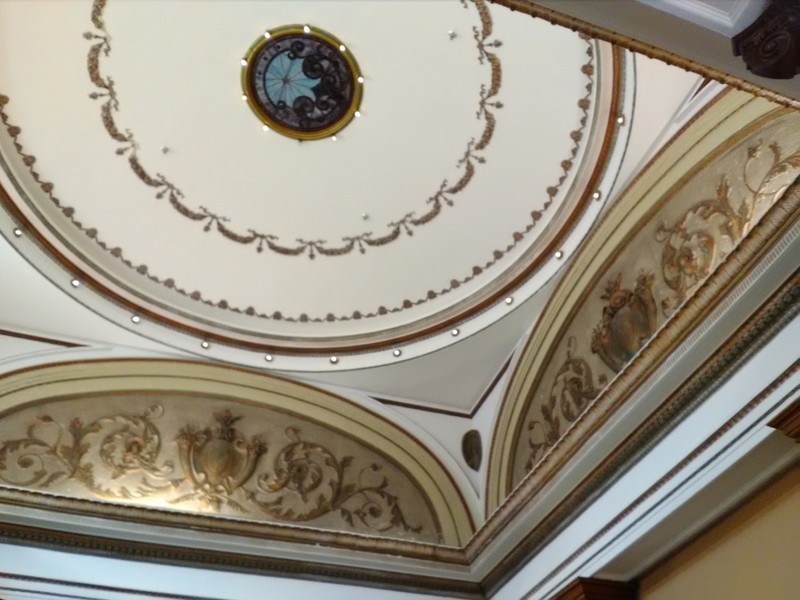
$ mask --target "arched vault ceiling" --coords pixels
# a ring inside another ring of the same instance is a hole
[[[176,2],[147,3],[87,0],[71,2],[2,3],[3,40],[15,50],[0,62],[0,151],[4,205],[81,282],[92,309],[129,328],[134,313],[143,334],[195,352],[203,344],[212,356],[219,345],[285,357],[276,368],[314,370],[337,368],[326,361],[330,353],[354,353],[360,367],[397,360],[392,350],[403,345],[406,355],[433,351],[490,324],[509,312],[508,294],[521,303],[553,276],[600,210],[590,202],[595,191],[611,188],[628,130],[617,121],[624,108],[625,58],[610,46],[484,2]],[[267,31],[289,24],[308,24],[310,39],[324,29],[343,42],[339,53],[357,61],[362,77],[353,83],[363,94],[356,116],[334,137],[301,142],[261,126],[240,83],[249,47]],[[530,58],[557,54],[558,62]],[[415,351],[407,345],[422,341],[425,347]],[[317,362],[301,362],[310,353]]]
[[[599,405],[595,399],[610,396],[603,391],[620,374],[640,350],[661,335],[675,340],[676,331],[665,332],[679,314],[694,306],[703,306],[725,290],[715,287],[712,276],[744,241],[763,245],[769,241],[769,230],[782,226],[795,199],[780,202],[785,191],[800,173],[800,115],[741,92],[730,91],[715,102],[663,150],[606,214],[565,274],[529,339],[506,393],[493,440],[489,470],[488,507],[496,507],[521,481],[544,481],[560,461],[574,453],[600,419],[614,409],[609,401]],[[736,260],[726,268],[737,270]],[[703,294],[696,294],[709,279]]]

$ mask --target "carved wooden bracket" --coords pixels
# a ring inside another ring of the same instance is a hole
[[[635,600],[637,597],[637,586],[635,582],[622,582],[591,578],[581,578],[579,577],[557,595],[555,600]]]
[[[742,56],[749,70],[760,76],[777,79],[792,79],[800,69],[800,0],[773,0],[761,16],[747,28],[732,39],[734,56]]]
[[[800,401],[796,401],[770,421],[767,425],[782,432],[782,433],[800,443]]]

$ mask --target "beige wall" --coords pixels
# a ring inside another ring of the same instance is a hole
[[[792,600],[800,598],[800,475],[800,466],[796,466],[726,518],[646,575],[641,581],[640,596],[643,600],[726,599]]]

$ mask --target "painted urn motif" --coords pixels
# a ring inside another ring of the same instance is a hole
[[[634,290],[621,288],[621,273],[606,285],[606,293],[600,297],[608,303],[603,309],[603,316],[601,322],[594,330],[591,347],[592,352],[596,353],[614,372],[619,372],[623,367],[655,332],[657,325],[657,306],[652,292],[653,274],[640,274]]]
[[[242,417],[235,417],[227,410],[213,414],[218,425],[212,429],[208,427],[201,431],[188,427],[182,429],[177,438],[181,461],[188,480],[194,487],[195,493],[201,500],[218,510],[223,502],[229,504],[228,497],[248,481],[253,474],[259,459],[268,450],[266,445],[257,435],[249,441],[233,426]]]

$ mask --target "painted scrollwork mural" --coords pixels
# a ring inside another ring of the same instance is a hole
[[[629,235],[628,241],[616,249],[613,258],[594,276],[592,286],[561,329],[557,342],[526,395],[523,417],[517,424],[512,463],[505,489],[509,490],[531,472],[616,373],[620,373],[666,321],[684,304],[730,255],[800,174],[800,120],[797,115],[785,113],[732,147],[724,145],[704,163],[704,168],[687,178],[658,200],[657,209]]]
[[[663,244],[661,268],[665,284],[675,292],[676,297],[665,299],[664,308],[667,312],[674,303],[680,303],[689,296],[746,234],[753,223],[758,220],[774,198],[780,195],[791,182],[791,174],[800,169],[800,153],[795,152],[784,158],[780,147],[777,143],[766,144],[761,139],[756,144],[748,148],[742,178],[745,194],[737,206],[733,196],[728,176],[722,176],[712,197],[694,204],[672,225],[660,224],[655,234],[656,241]],[[771,161],[771,165],[765,169],[763,163],[767,156]]]
[[[119,397],[64,400],[7,414],[0,422],[0,483],[6,486],[47,491],[55,494],[259,520],[434,542],[441,542],[441,532],[423,494],[391,460],[329,429],[284,413],[230,402],[213,402],[214,410],[189,409],[204,399],[192,398],[160,398],[138,414],[121,407],[143,399],[125,395]],[[75,415],[95,412],[105,404],[105,415],[91,419]]]
[[[591,367],[585,359],[575,355],[576,340],[572,336],[568,341],[566,357],[557,372],[551,388],[547,402],[540,405],[541,416],[530,420],[527,425],[529,434],[528,439],[530,454],[525,466],[527,470],[531,469],[550,447],[561,437],[566,426],[577,418],[591,400],[599,393],[600,389],[606,382],[605,376],[600,376],[596,386]]]

